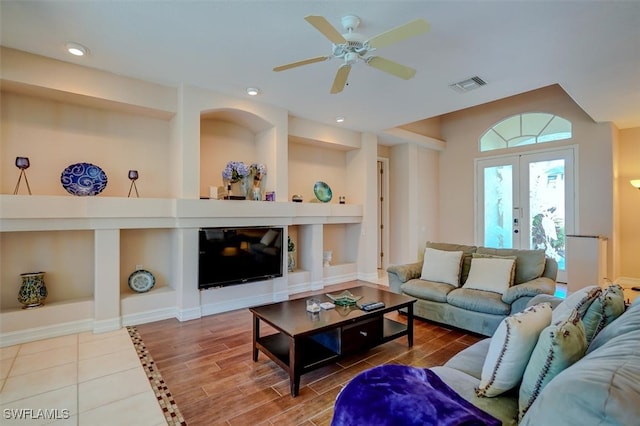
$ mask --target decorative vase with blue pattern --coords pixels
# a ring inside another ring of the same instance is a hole
[[[42,306],[48,294],[44,279],[45,272],[36,272],[32,273],[24,273],[20,275],[22,279],[22,284],[19,291],[18,301],[24,305],[22,309],[29,309]]]

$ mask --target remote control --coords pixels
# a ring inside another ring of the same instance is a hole
[[[382,302],[372,302],[370,303],[366,303],[361,305],[361,309],[365,311],[371,311],[385,307],[385,304]]]

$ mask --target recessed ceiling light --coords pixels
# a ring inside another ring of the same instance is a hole
[[[343,123],[345,121],[345,117],[341,116],[337,116],[339,117],[336,117],[336,122],[339,123]]]
[[[73,42],[69,42],[67,43],[66,44],[66,48],[69,53],[76,56],[84,56],[88,54],[89,52],[88,48],[80,44]]]
[[[247,88],[246,89],[246,93],[251,96],[256,96],[260,94],[261,93],[259,88],[249,87]]]

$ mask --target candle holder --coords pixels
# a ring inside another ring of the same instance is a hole
[[[132,189],[135,189],[135,194],[139,199],[139,195],[137,187],[135,183],[139,176],[138,171],[136,170],[129,170],[128,175],[128,177],[131,181],[131,185],[129,190],[128,197],[132,196],[131,195]]]
[[[19,189],[22,178],[24,176],[25,181],[28,191],[28,195],[32,195],[28,181],[26,173],[26,169],[30,167],[30,162],[28,157],[16,157],[15,163],[16,167],[20,169],[20,172],[18,180],[14,190],[14,195],[18,194]]]

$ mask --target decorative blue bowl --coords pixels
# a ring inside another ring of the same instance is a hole
[[[61,174],[61,182],[64,189],[72,195],[81,196],[94,196],[100,193],[106,188],[107,182],[107,177],[105,173],[100,167],[90,163],[77,163],[68,166]]]

